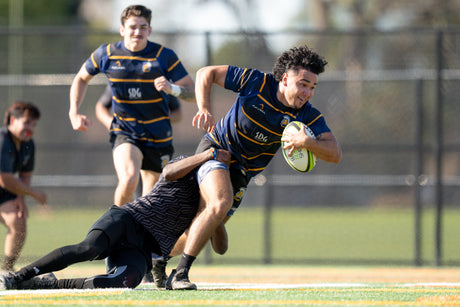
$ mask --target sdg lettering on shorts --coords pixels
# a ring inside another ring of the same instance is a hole
[[[140,88],[130,88],[128,89],[129,99],[138,99],[142,98],[142,94]]]

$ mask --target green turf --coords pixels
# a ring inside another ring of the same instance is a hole
[[[458,306],[460,301],[459,289],[454,287],[410,287],[381,284],[358,285],[353,287],[337,287],[332,284],[319,287],[305,287],[294,289],[240,289],[185,291],[157,291],[142,285],[139,289],[118,292],[114,290],[110,293],[103,295],[94,292],[74,293],[68,291],[60,294],[47,294],[37,291],[33,291],[28,294],[17,294],[12,290],[10,296],[0,296],[0,304],[4,305],[27,306],[25,305],[42,306],[52,305],[67,306],[75,305],[84,306],[96,305],[101,306],[139,306],[146,305],[169,306],[249,306],[355,306]]]
[[[280,208],[273,209],[271,232],[271,255],[275,261],[286,262],[314,263],[318,261],[325,263],[345,263],[349,261],[355,264],[368,261],[378,263],[411,264],[414,258],[414,224],[413,211],[409,209],[389,208],[368,209],[352,208]],[[57,247],[79,242],[84,238],[91,225],[102,215],[106,208],[85,208],[61,209],[54,207],[49,211],[39,210],[39,206],[32,206],[30,212],[27,240],[21,258],[27,262],[40,256]],[[223,256],[211,254],[211,260],[217,264],[248,262],[253,263],[262,263],[265,254],[263,212],[261,208],[242,207],[227,224],[229,236],[229,251]],[[460,229],[457,222],[460,218],[460,210],[449,209],[444,213],[443,241],[444,245],[443,254],[445,260],[460,260],[460,246],[457,241],[460,234]],[[434,256],[434,213],[426,209],[422,219],[422,258],[425,264],[432,265]],[[2,245],[6,231],[4,227],[0,239]],[[196,261],[203,261],[204,255]]]

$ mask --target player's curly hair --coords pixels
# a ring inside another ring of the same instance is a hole
[[[152,12],[151,10],[142,5],[130,5],[124,9],[120,18],[122,26],[128,18],[132,16],[139,17],[143,17],[147,19],[149,26],[151,22]]]
[[[34,105],[32,103],[19,101],[14,101],[10,107],[9,107],[5,113],[4,120],[4,125],[7,126],[10,124],[10,119],[12,116],[16,118],[20,118],[24,116],[28,116],[34,119],[38,120],[40,117],[40,112],[38,108]]]
[[[305,69],[317,75],[324,72],[327,61],[321,56],[316,53],[306,46],[301,46],[292,48],[284,52],[279,56],[275,62],[273,69],[273,74],[275,78],[278,82],[282,80],[283,74],[289,70],[297,71],[300,69]]]

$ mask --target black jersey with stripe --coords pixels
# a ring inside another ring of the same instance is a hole
[[[134,218],[139,223],[154,237],[159,244],[163,255],[168,256],[177,240],[190,225],[197,212],[200,196],[196,172],[196,168],[182,178],[172,181],[166,181],[161,174],[159,180],[148,194],[120,207],[129,212]],[[171,163],[186,157],[182,156],[172,160]]]

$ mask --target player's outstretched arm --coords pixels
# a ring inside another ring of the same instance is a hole
[[[195,92],[198,110],[193,119],[193,126],[206,131],[209,132],[213,131],[215,127],[215,121],[213,116],[210,111],[211,109],[210,103],[212,86],[214,83],[224,88],[226,73],[227,75],[228,66],[224,65],[222,66],[209,66],[201,68],[196,75]]]
[[[47,196],[44,192],[35,189],[30,186],[30,177],[29,173],[21,173],[21,179],[16,178],[12,173],[0,173],[0,186],[5,189],[19,196],[23,196],[28,195],[32,197],[37,201],[44,205],[47,201]]]
[[[92,123],[86,116],[78,113],[78,109],[82,102],[85,96],[88,84],[92,77],[87,71],[84,64],[80,70],[75,77],[72,83],[70,90],[70,101],[69,116],[72,126],[74,130],[86,131]]]
[[[165,179],[169,181],[176,180],[183,177],[195,168],[210,160],[215,159],[229,165],[230,160],[231,156],[230,152],[224,150],[211,148],[203,152],[186,158],[173,163],[169,163],[164,167],[162,172]],[[217,150],[216,154],[213,153]]]

